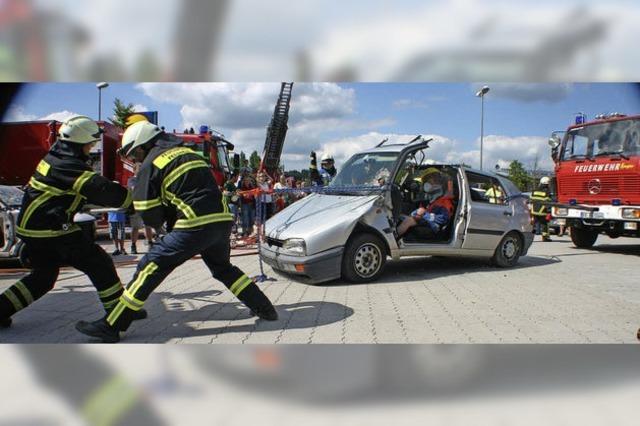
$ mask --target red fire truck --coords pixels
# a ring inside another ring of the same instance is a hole
[[[51,145],[55,142],[57,131],[61,123],[57,121],[30,121],[22,122],[0,123],[0,185],[26,185],[37,164],[48,151]],[[126,186],[128,179],[133,175],[133,165],[127,162],[123,162],[117,154],[122,134],[121,129],[108,122],[100,121],[99,126],[104,129],[101,143],[97,145],[92,152],[93,165],[95,170],[111,180],[115,180]],[[219,185],[223,185],[226,178],[232,169],[228,160],[229,151],[233,149],[233,145],[221,136],[203,126],[200,134],[176,134],[185,144],[193,149],[205,158],[211,166],[211,171]]]
[[[593,246],[599,234],[605,234],[612,238],[623,236],[640,238],[640,115],[632,116],[614,113],[597,116],[595,120],[586,122],[583,113],[577,116],[576,123],[569,127],[562,138],[553,133],[549,141],[555,166],[557,189],[557,203],[552,204],[552,214],[560,223],[569,227],[572,240],[577,247],[586,248]]]

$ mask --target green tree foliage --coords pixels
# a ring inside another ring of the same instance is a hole
[[[249,158],[249,165],[255,173],[256,170],[257,171],[260,165],[261,159],[257,151],[254,150],[251,154]]]
[[[113,124],[123,129],[125,128],[126,122],[126,118],[131,114],[135,112],[134,105],[130,103],[126,105],[117,97],[114,102],[114,110],[113,116],[110,120]]]
[[[517,160],[513,160],[510,164],[509,169],[509,179],[514,182],[518,188],[522,191],[527,191],[529,188],[532,181],[532,177],[528,174],[524,167],[522,163]]]

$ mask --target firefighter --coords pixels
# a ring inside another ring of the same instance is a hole
[[[113,311],[102,319],[92,322],[81,321],[76,326],[78,331],[106,342],[118,342],[122,331],[127,330],[135,313],[140,310],[154,289],[177,267],[199,253],[215,279],[221,280],[237,298],[250,308],[253,314],[264,320],[275,321],[278,317],[275,308],[251,278],[230,263],[230,235],[233,217],[206,163],[197,153],[183,146],[180,139],[164,132],[156,125],[143,121],[129,126],[123,136],[121,154],[141,164],[133,197],[135,208],[148,226],[158,227],[170,216],[176,218],[175,222],[168,224],[171,231],[155,244],[141,260],[134,275]]]
[[[26,188],[17,222],[17,233],[25,243],[32,266],[31,272],[0,295],[0,326],[7,327],[11,324],[11,316],[41,297],[54,287],[61,265],[69,265],[87,274],[98,292],[99,298],[106,312],[110,312],[117,304],[123,288],[111,258],[100,246],[88,240],[79,227],[73,223],[73,217],[85,202],[119,208],[128,208],[132,201],[131,193],[123,187],[95,173],[88,164],[90,150],[100,138],[101,130],[93,120],[85,116],[76,116],[65,121],[59,129],[57,141],[38,165]],[[138,317],[146,317],[146,312],[140,311]]]
[[[322,179],[323,179],[324,185],[328,185],[338,172],[335,167],[335,163],[334,158],[330,155],[324,154],[321,161],[321,168],[319,172]]]
[[[551,201],[550,190],[550,185],[551,179],[545,175],[540,180],[538,189],[533,192],[531,196],[531,213],[534,219],[534,224],[535,234],[542,234],[542,241],[546,242],[550,242],[551,240],[549,236],[549,219],[548,221],[549,208],[545,203]]]
[[[327,154],[323,155],[320,170],[317,166],[317,158],[316,154],[313,150],[310,155],[310,178],[313,186],[324,186],[328,185],[338,172],[334,165],[334,161],[333,157]]]

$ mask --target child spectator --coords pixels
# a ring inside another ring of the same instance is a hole
[[[110,237],[114,243],[115,249],[112,253],[113,256],[123,255],[127,254],[124,248],[125,230],[126,214],[122,211],[108,211],[108,217]]]

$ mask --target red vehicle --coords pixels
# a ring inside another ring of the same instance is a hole
[[[552,205],[552,216],[570,228],[572,241],[577,247],[588,248],[594,244],[599,234],[605,234],[612,238],[623,236],[632,237],[640,237],[639,227],[640,221],[640,115],[630,116],[615,113],[605,116],[597,116],[595,120],[586,123],[583,115],[579,115],[575,124],[568,128],[562,139],[553,133],[550,140],[555,167],[557,186],[557,202]]]
[[[0,123],[0,185],[10,185],[19,186],[26,185],[38,162],[42,159],[56,139],[57,130],[62,123],[57,121],[31,121],[23,122]],[[97,145],[92,152],[93,164],[94,169],[102,175],[112,180],[117,181],[126,186],[128,179],[133,173],[133,165],[123,160],[117,155],[122,133],[118,127],[108,122],[100,121],[99,125],[104,131],[101,144]],[[223,184],[231,169],[228,159],[228,151],[233,149],[233,145],[220,136],[208,132],[201,134],[177,134],[185,143],[205,158],[211,166],[211,171],[219,185]]]
[[[45,155],[56,139],[58,128],[63,123],[56,121],[30,121],[26,122],[18,122],[0,123],[0,184],[20,186],[27,184],[37,164]],[[93,164],[95,170],[110,179],[126,183],[126,173],[122,163],[116,153],[120,142],[119,128],[107,122],[99,121],[99,126],[104,129],[102,143],[97,145],[92,152]]]

